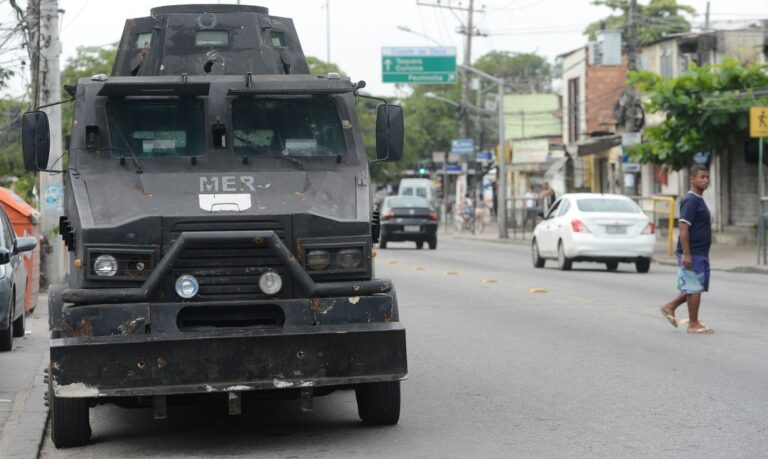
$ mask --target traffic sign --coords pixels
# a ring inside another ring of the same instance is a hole
[[[489,161],[493,160],[493,156],[494,156],[493,152],[489,151],[481,151],[477,153],[476,158],[477,161]]]
[[[382,52],[382,82],[387,83],[433,84],[457,84],[456,67],[456,47],[383,47]]]
[[[468,155],[474,153],[474,140],[470,138],[468,139],[456,139],[452,140],[451,149],[451,153],[462,155]]]
[[[761,137],[768,137],[768,107],[764,106],[760,106],[756,107],[750,107],[750,137],[756,138]]]

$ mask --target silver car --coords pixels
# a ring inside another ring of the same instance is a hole
[[[0,206],[0,351],[9,351],[13,349],[13,337],[22,337],[25,332],[25,305],[27,278],[27,272],[22,253],[33,250],[36,245],[36,239],[32,237],[17,237],[5,211]]]

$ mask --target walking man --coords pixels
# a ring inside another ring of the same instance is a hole
[[[690,192],[681,200],[680,209],[679,228],[680,232],[677,248],[677,253],[679,269],[677,284],[680,293],[671,301],[661,307],[661,312],[673,326],[677,328],[677,321],[675,317],[675,309],[684,303],[688,304],[689,316],[688,333],[697,334],[710,334],[715,331],[710,328],[706,327],[699,322],[698,315],[702,293],[708,291],[710,273],[709,252],[712,237],[710,213],[702,196],[704,191],[708,188],[710,179],[708,170],[705,166],[696,164],[690,170]]]

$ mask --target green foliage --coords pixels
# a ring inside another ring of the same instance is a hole
[[[15,74],[13,70],[6,68],[0,67],[0,89],[4,88],[7,84],[7,81]]]
[[[662,113],[665,120],[658,125],[646,127],[644,131],[644,143],[630,148],[629,153],[639,161],[663,165],[676,170],[692,165],[693,156],[699,152],[721,153],[748,138],[748,112],[751,105],[768,105],[768,98],[754,96],[755,89],[768,89],[768,64],[743,65],[734,60],[728,60],[719,65],[704,67],[693,67],[676,79],[665,79],[651,72],[635,72],[630,75],[630,83],[642,91],[648,98],[645,108],[648,113]]]
[[[492,50],[476,60],[473,66],[478,69],[497,77],[505,77],[507,87],[517,93],[530,93],[547,92],[550,88],[552,68],[545,58],[534,53],[522,53],[516,54],[506,51],[498,51]],[[484,82],[486,86],[491,83]]]
[[[678,4],[677,0],[652,0],[646,5],[638,4],[638,40],[640,44],[649,43],[670,34],[686,32],[690,31],[690,23],[683,17],[682,13],[694,14],[696,9],[687,5]],[[601,20],[590,23],[583,33],[588,36],[590,40],[596,40],[597,32],[602,29],[609,30],[622,30],[628,24],[630,4],[630,0],[593,0],[592,5],[605,6],[620,13],[611,15]]]
[[[315,57],[311,56],[307,56],[306,58],[309,68],[311,74],[318,75],[326,75],[332,72],[339,73],[343,75],[346,74],[342,71],[341,71],[337,64],[327,62]]]
[[[79,79],[85,77],[90,77],[97,74],[111,74],[113,64],[116,56],[117,48],[117,43],[103,47],[78,47],[75,56],[68,59],[66,65],[61,74],[62,89],[61,98],[66,100],[71,96],[63,90],[63,84],[76,84]],[[62,129],[65,136],[70,133],[74,107],[74,103],[69,103],[61,105],[62,115]]]

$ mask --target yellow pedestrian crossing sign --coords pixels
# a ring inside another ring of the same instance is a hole
[[[757,107],[750,107],[750,137],[757,138],[764,137],[768,137],[768,107],[764,106]]]

